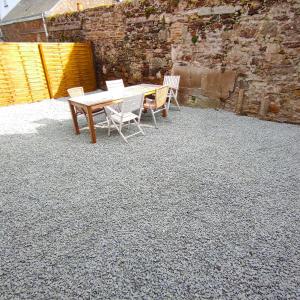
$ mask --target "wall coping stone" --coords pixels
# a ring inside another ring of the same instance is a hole
[[[183,15],[191,15],[196,14],[200,16],[214,15],[229,14],[233,14],[242,9],[242,7],[240,6],[222,5],[224,6],[205,7],[198,8],[186,11],[181,13]]]
[[[74,24],[76,25],[71,25],[65,26],[67,25],[61,25],[53,27],[49,27],[48,29],[50,32],[61,31],[73,30],[82,29],[81,24]]]

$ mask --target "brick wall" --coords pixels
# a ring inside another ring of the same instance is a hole
[[[42,19],[37,19],[39,20],[34,20],[25,22],[21,22],[12,24],[4,25],[6,26],[1,26],[1,28],[3,35],[5,41],[16,42],[35,42],[46,41]]]

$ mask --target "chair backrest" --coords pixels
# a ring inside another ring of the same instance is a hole
[[[178,90],[179,88],[180,76],[164,76],[163,86],[164,85],[166,85],[173,89],[174,89]]]
[[[84,92],[83,87],[73,87],[75,88],[71,88],[67,90],[70,97],[84,96]]]
[[[106,81],[107,90],[109,91],[120,90],[124,89],[124,84],[122,79],[118,79],[120,80],[116,80]]]
[[[169,87],[167,86],[160,88],[156,90],[155,98],[155,102],[156,108],[160,108],[161,107],[166,103],[167,99],[168,91],[169,91]]]
[[[142,111],[144,99],[144,94],[138,94],[140,95],[135,95],[124,99],[121,105],[121,114],[122,116],[127,113],[138,111],[140,117]]]

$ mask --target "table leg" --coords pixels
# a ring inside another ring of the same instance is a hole
[[[162,111],[162,115],[163,117],[167,117],[168,113],[166,106],[167,105],[165,105]]]
[[[73,104],[69,102],[70,109],[72,117],[74,130],[75,132],[75,134],[80,134],[80,133],[77,117],[77,113],[76,115],[75,109]]]
[[[93,118],[92,111],[91,107],[87,107],[87,113],[89,129],[90,132],[91,140],[92,143],[96,143],[96,132],[95,130]]]

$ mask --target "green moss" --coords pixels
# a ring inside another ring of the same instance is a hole
[[[144,11],[145,13],[146,18],[147,18],[151,17],[149,16],[156,13],[157,11],[155,7],[153,6],[148,6],[150,7],[146,7]]]
[[[47,18],[47,20],[52,21],[56,20],[56,18],[60,16],[60,14],[56,14],[54,15],[53,15]]]
[[[179,0],[169,0],[169,5],[175,7],[177,7],[179,3]]]
[[[65,13],[65,15],[71,17],[80,15],[79,14],[79,12],[77,11],[72,11],[74,12],[69,12]]]
[[[122,3],[123,5],[128,6],[132,6],[133,4],[133,0],[124,0]]]
[[[198,42],[199,37],[197,35],[193,35],[191,40],[194,45]]]
[[[60,37],[60,42],[66,42],[67,40],[68,39],[64,36],[63,32]]]
[[[125,14],[127,18],[131,18],[134,17],[134,13],[130,12],[131,11],[126,11]]]
[[[165,28],[166,24],[165,16],[163,16],[161,20],[162,28]]]
[[[140,0],[140,5],[143,7],[149,6],[150,4],[148,0]]]

